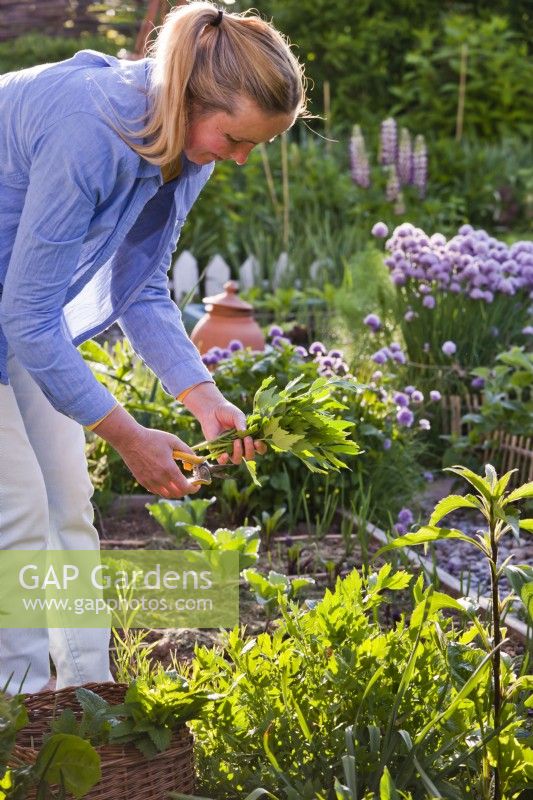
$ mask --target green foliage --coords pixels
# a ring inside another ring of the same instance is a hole
[[[292,578],[286,575],[270,570],[267,576],[260,573],[255,568],[242,570],[242,576],[255,596],[256,602],[266,610],[268,620],[275,611],[279,612],[282,607],[281,596],[293,601],[306,589],[315,583],[314,579],[302,576]]]
[[[390,90],[399,101],[392,113],[404,114],[411,125],[440,135],[454,136],[457,107],[462,45],[467,46],[467,67],[464,129],[467,134],[494,140],[503,135],[520,133],[524,137],[528,136],[533,108],[529,88],[533,81],[533,66],[528,58],[528,45],[510,29],[506,18],[495,15],[481,21],[464,14],[449,14],[444,17],[443,28],[425,27],[416,31],[417,43],[405,57],[406,69],[399,86]]]
[[[204,550],[220,552],[237,552],[239,556],[239,563],[241,568],[249,567],[257,562],[260,539],[258,526],[241,526],[233,531],[226,528],[220,528],[212,532],[203,527],[178,523],[178,527],[180,527]]]
[[[354,571],[310,610],[303,610],[279,597],[283,616],[274,632],[249,639],[237,629],[227,635],[222,651],[197,646],[191,672],[191,686],[197,681],[218,693],[227,693],[214,715],[207,706],[205,717],[193,723],[198,755],[199,792],[210,794],[216,786],[216,799],[273,796],[276,800],[396,797],[428,798],[441,797],[460,800],[466,796],[489,798],[484,786],[480,739],[495,737],[488,723],[490,708],[490,672],[485,651],[473,642],[479,629],[487,635],[480,623],[467,625],[462,633],[455,632],[440,610],[443,606],[462,610],[456,600],[423,589],[421,578],[413,588],[414,607],[410,623],[403,619],[390,631],[379,624],[377,611],[387,602],[388,593],[404,590],[413,582],[407,572],[394,572],[388,564],[366,580]],[[508,703],[505,724],[508,732],[523,722],[523,693],[518,686],[514,703]],[[516,796],[525,779],[519,770],[509,778],[509,798]],[[501,677],[507,689],[516,679],[510,667]]]
[[[482,403],[478,412],[466,415],[463,420],[474,424],[468,436],[470,444],[482,442],[498,429],[522,436],[533,436],[533,353],[525,351],[524,347],[514,347],[507,351],[499,353],[496,358],[496,364],[493,368],[481,367],[473,370],[472,374],[484,380]]]
[[[503,612],[513,599],[512,594],[501,601],[499,591],[499,581],[506,564],[500,565],[498,561],[499,544],[504,535],[511,533],[518,539],[520,529],[533,532],[533,520],[520,518],[513,504],[533,497],[533,481],[510,492],[506,491],[514,469],[499,478],[491,465],[485,465],[485,478],[462,466],[447,469],[466,480],[476,491],[475,495],[458,496],[451,495],[438,502],[427,525],[420,528],[417,532],[398,537],[377,552],[376,557],[388,551],[407,546],[414,546],[445,539],[457,539],[476,547],[485,557],[490,571],[492,596],[491,615],[492,638],[482,637],[492,667],[491,714],[487,722],[493,732],[490,742],[483,742],[483,753],[485,768],[490,764],[494,789],[493,798],[516,797],[515,788],[525,788],[533,777],[533,750],[517,736],[517,726],[508,702],[514,691],[513,683],[506,687],[506,667],[502,659],[501,648],[504,643],[501,622]],[[438,523],[447,515],[459,508],[474,508],[484,519],[487,528],[478,532],[474,539],[457,530],[438,527]],[[520,572],[514,574],[513,588],[518,587],[528,606],[533,591],[530,568],[519,566]]]
[[[30,33],[12,40],[0,43],[0,74],[37,65],[57,62],[71,57],[81,49],[91,49],[115,55],[125,42],[125,38],[120,36],[112,38],[102,35],[81,34],[80,38],[43,36],[39,33]]]
[[[359,449],[355,442],[347,440],[347,432],[355,425],[342,419],[338,415],[347,407],[333,397],[336,384],[349,391],[356,389],[346,381],[329,381],[325,378],[318,378],[310,384],[302,383],[302,376],[297,377],[280,390],[276,385],[274,376],[270,376],[262,382],[254,397],[252,413],[247,416],[246,431],[230,431],[210,441],[195,445],[193,449],[205,451],[214,459],[231,452],[233,441],[237,435],[241,438],[249,436],[268,444],[275,453],[291,453],[304,463],[309,470],[315,473],[326,474],[331,470],[337,471],[347,466],[338,455],[357,455]],[[245,462],[253,480],[257,481],[254,462]]]
[[[172,500],[160,499],[157,503],[145,505],[149,512],[168,533],[175,535],[179,538],[179,533],[176,529],[179,524],[194,525],[201,526],[204,522],[207,509],[215,502],[216,498],[214,497],[208,499],[202,498],[193,498],[186,496],[180,500]]]

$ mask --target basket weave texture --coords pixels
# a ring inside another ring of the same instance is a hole
[[[100,755],[102,778],[84,798],[90,800],[167,800],[169,791],[177,791],[193,794],[194,787],[193,736],[184,724],[174,735],[169,748],[148,760],[133,744],[119,745],[104,745],[95,748]],[[29,717],[29,724],[18,733],[13,755],[17,760],[27,763],[35,762],[43,736],[48,733],[50,721],[64,710],[81,711],[75,693],[77,687],[68,687],[58,691],[49,691],[25,696],[24,701]],[[112,683],[92,683],[84,686],[114,705],[123,702],[127,685]],[[28,795],[28,800],[34,800],[36,795],[34,791]]]

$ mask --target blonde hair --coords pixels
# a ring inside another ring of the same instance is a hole
[[[196,113],[205,114],[220,111],[230,114],[235,112],[237,95],[244,95],[255,103],[261,111],[271,115],[284,114],[306,115],[306,82],[301,65],[291,50],[288,40],[271,25],[252,12],[234,13],[224,12],[219,22],[219,9],[210,2],[200,0],[172,8],[147,54],[154,58],[149,101],[148,121],[141,130],[134,131],[123,126],[122,138],[140,155],[152,164],[160,166],[177,163],[184,147],[187,123],[193,108]],[[143,138],[148,141],[144,144],[138,142]]]

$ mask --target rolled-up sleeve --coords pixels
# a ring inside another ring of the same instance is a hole
[[[117,401],[96,379],[71,341],[62,319],[62,311],[68,287],[79,260],[81,248],[96,207],[110,195],[121,167],[119,149],[110,143],[111,130],[94,115],[78,111],[48,127],[33,145],[28,188],[4,285],[0,314],[1,326],[10,347],[56,409],[84,425],[92,423],[106,414]]]
[[[211,374],[203,363],[197,349],[186,333],[178,306],[171,299],[168,283],[167,273],[180,229],[179,223],[172,242],[157,271],[143,289],[137,298],[122,315],[118,322],[134,349],[159,378],[166,392],[175,397],[191,386],[204,381],[213,381]]]

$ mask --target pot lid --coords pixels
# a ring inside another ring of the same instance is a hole
[[[253,310],[253,306],[237,296],[238,288],[238,282],[229,279],[223,286],[224,292],[213,296],[203,298],[204,304],[216,307],[222,307],[234,309],[238,312],[244,312],[251,313]]]

